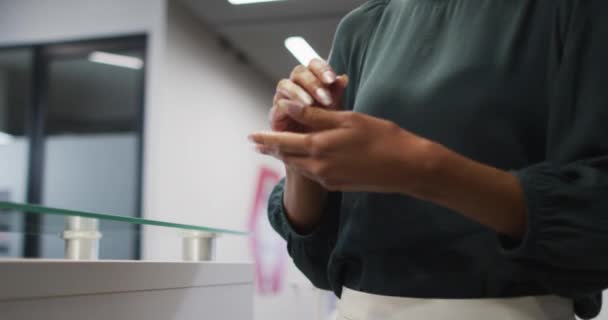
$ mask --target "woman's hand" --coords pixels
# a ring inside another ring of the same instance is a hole
[[[519,238],[526,229],[526,206],[521,185],[516,177],[510,173],[469,159],[438,144],[415,135],[388,121],[353,112],[323,110],[319,108],[291,106],[287,111],[291,118],[313,129],[312,133],[268,132],[255,133],[250,136],[259,152],[273,156],[285,162],[288,168],[320,184],[329,190],[397,193],[413,196],[449,208],[504,234]],[[299,226],[314,226],[314,220],[309,215],[295,216],[294,221],[302,221]]]
[[[321,105],[325,108],[335,108],[341,105],[342,96],[349,80],[345,75],[337,76],[335,72],[326,62],[316,59],[311,62],[308,67],[300,66],[295,68],[288,79],[280,80],[273,101],[273,106],[270,112],[270,124],[273,131],[310,132],[311,128],[291,118],[286,111],[289,107],[296,107],[316,105]],[[286,166],[286,176],[283,202],[287,216],[293,228],[302,233],[307,233],[314,229],[321,219],[328,194],[327,190],[316,182],[298,173]]]
[[[318,59],[314,59],[308,67],[301,65],[296,67],[291,74],[289,79],[283,79],[278,83],[275,95],[273,99],[273,106],[270,112],[270,123],[272,130],[277,131],[304,132],[309,132],[310,128],[290,118],[285,111],[291,105],[303,106],[320,105],[326,108],[333,109],[337,109],[341,104],[342,97],[345,89],[348,84],[348,77],[344,75],[337,76],[334,70],[325,61]]]
[[[390,193],[415,193],[422,185],[424,175],[433,165],[433,144],[426,140],[402,129],[392,122],[353,112],[323,110],[319,108],[291,105],[286,111],[289,117],[312,129],[312,133],[266,132],[254,133],[250,137],[256,144],[258,151],[264,154],[271,155],[283,161],[287,167],[319,183],[329,190],[381,192]]]

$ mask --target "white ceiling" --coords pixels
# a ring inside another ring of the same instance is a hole
[[[322,57],[327,57],[336,27],[342,17],[351,10],[364,3],[366,0],[292,0],[246,5],[232,5],[226,0],[179,0],[190,9],[214,31],[224,38],[233,46],[244,54],[252,64],[263,71],[274,80],[286,77],[294,66],[298,63],[284,47],[284,40],[290,36],[303,36]]]

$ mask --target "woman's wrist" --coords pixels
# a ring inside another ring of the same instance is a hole
[[[286,166],[286,177],[285,190],[283,198],[284,205],[288,219],[293,228],[299,233],[306,234],[315,228],[320,222],[328,195],[328,191],[318,183],[290,168]]]
[[[525,203],[519,182],[513,175],[505,171],[478,162],[463,156],[439,144],[423,139],[418,149],[410,151],[415,153],[419,163],[415,168],[414,178],[415,183],[404,182],[403,185],[409,185],[402,188],[402,193],[449,208],[465,216],[489,227],[501,233],[519,237],[525,229]]]
[[[449,150],[436,142],[422,138],[417,138],[416,143],[407,142],[407,148],[398,148],[401,150],[399,163],[401,167],[397,169],[397,172],[405,172],[405,176],[399,178],[401,182],[398,191],[399,193],[427,200],[440,190],[437,185],[438,181],[438,177],[443,169],[441,166],[445,164]]]

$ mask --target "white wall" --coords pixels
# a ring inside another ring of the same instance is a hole
[[[254,153],[245,136],[252,131],[267,127],[267,112],[273,91],[270,82],[256,74],[249,66],[238,63],[232,55],[219,47],[211,33],[183,8],[173,2],[169,5],[160,96],[158,108],[152,114],[148,113],[148,121],[146,165],[145,211],[148,217],[243,230],[246,226],[259,166],[264,163],[279,167],[276,162],[270,162]],[[240,246],[234,250],[220,250],[221,253],[231,252],[226,258],[239,259],[248,258],[247,246]],[[146,243],[146,252],[153,255],[174,250],[157,250],[161,244]]]
[[[148,32],[159,29],[162,25],[164,0],[131,0],[127,1],[115,0],[55,0],[51,1],[31,0],[2,0],[0,4],[0,46],[13,44],[34,43],[83,39],[134,33]]]
[[[267,115],[275,85],[249,67],[238,62],[232,54],[220,48],[211,33],[185,9],[173,3],[168,6],[168,21],[166,35],[166,48],[162,79],[162,104],[149,120],[148,141],[155,141],[147,148],[146,189],[145,212],[149,218],[168,219],[181,222],[244,230],[253,202],[256,181],[260,164],[282,170],[282,164],[256,154],[245,136],[252,131],[267,128]],[[305,320],[315,319],[319,310],[318,291],[312,289],[294,266],[290,265],[284,290],[279,296],[255,296],[255,318],[262,320],[282,319]],[[179,258],[179,243],[162,236],[145,238],[144,254],[150,258]],[[246,239],[220,237],[218,257],[223,260],[251,260]]]

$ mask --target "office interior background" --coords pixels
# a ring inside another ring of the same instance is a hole
[[[290,0],[256,3],[234,0],[1,0],[0,5],[0,200],[27,203],[240,230],[250,228],[261,171],[268,170],[282,175],[282,164],[256,154],[246,139],[247,133],[267,127],[267,116],[277,80],[288,76],[294,66],[311,54],[301,47],[306,42],[322,57],[328,56],[335,28],[343,15],[366,1],[362,0]],[[278,288],[257,291],[254,302],[255,319],[328,319],[336,303],[332,293],[314,289],[284,255],[276,254],[273,259],[284,259],[287,267]],[[100,259],[176,259],[178,243],[167,241],[164,236],[135,227],[101,242]],[[51,234],[16,237],[0,234],[0,257],[60,258],[63,254],[62,240]],[[243,237],[220,237],[216,250],[217,259],[229,261],[251,261],[255,258],[249,240]],[[44,229],[63,224],[62,218],[43,217],[34,222]],[[17,228],[28,222],[0,217],[0,225]],[[265,236],[275,242],[277,236],[267,229]],[[608,319],[606,310],[598,319]]]

